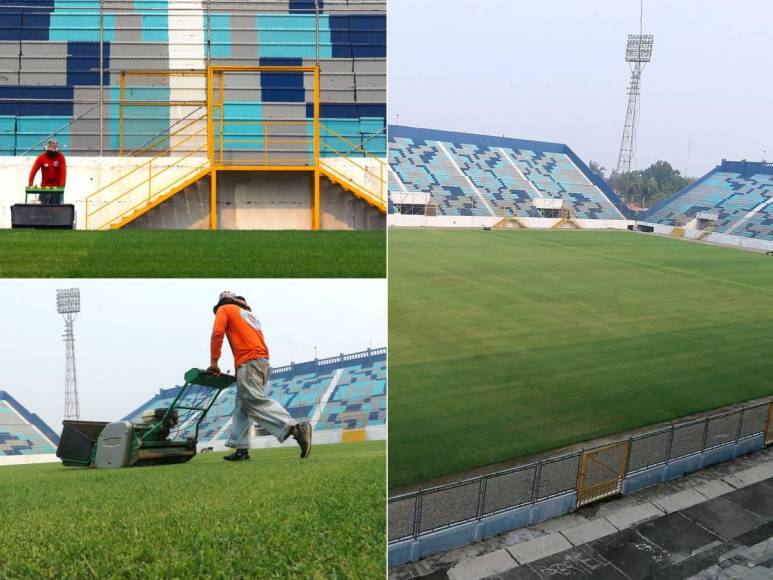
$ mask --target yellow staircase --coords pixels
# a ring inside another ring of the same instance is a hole
[[[525,229],[526,227],[520,218],[516,216],[505,216],[500,219],[495,225],[494,223],[493,229]]]
[[[119,229],[136,219],[211,172],[211,164],[207,154],[207,127],[195,129],[187,135],[180,133],[206,118],[206,114],[169,136],[169,142],[173,144],[139,165],[134,165],[117,178],[97,190],[85,198],[85,228],[95,230]]]
[[[579,223],[575,220],[569,207],[565,206],[561,208],[559,215],[559,221],[550,228],[552,229],[582,229]]]
[[[320,141],[320,151],[319,167],[320,173],[330,180],[377,209],[383,213],[387,212],[387,167],[385,162],[380,158],[374,156],[362,148],[325,125],[320,124],[320,133],[323,138]],[[341,149],[348,148],[347,152],[331,145],[332,141],[342,144]],[[324,156],[325,152],[332,155]]]

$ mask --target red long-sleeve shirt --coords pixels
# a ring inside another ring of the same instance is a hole
[[[227,336],[235,361],[236,370],[243,364],[250,360],[260,358],[268,358],[269,354],[265,342],[260,323],[252,313],[233,304],[228,304],[218,308],[211,337],[211,358],[216,361],[220,358],[222,345],[224,336]]]
[[[51,156],[49,152],[45,152],[38,156],[29,174],[29,186],[33,186],[35,176],[39,169],[42,175],[41,181],[41,185],[47,187],[64,187],[66,183],[66,163],[64,155],[57,151]]]

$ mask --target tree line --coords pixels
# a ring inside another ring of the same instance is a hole
[[[591,161],[589,165],[591,171],[598,175],[630,206],[647,208],[677,192],[693,182],[694,178],[682,176],[681,172],[673,167],[667,161],[657,161],[644,170],[639,170],[623,173],[618,173],[614,171],[607,175],[607,170],[595,161]]]

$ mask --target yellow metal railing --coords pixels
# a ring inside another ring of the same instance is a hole
[[[364,194],[381,207],[386,207],[386,202],[388,179],[388,173],[387,166],[384,160],[373,155],[361,147],[324,124],[320,124],[320,132],[336,140],[345,143],[350,149],[346,152],[341,151],[329,143],[330,139],[321,139],[321,148],[335,155],[334,159],[345,160],[344,166],[361,171],[364,178],[361,182],[354,179],[344,170],[330,163],[329,158],[320,156],[319,165],[325,172],[332,173],[337,179],[341,180],[358,189],[360,193]],[[368,165],[368,160],[372,161],[377,170],[372,170]],[[357,158],[352,156],[352,152],[358,152]],[[367,181],[371,181],[375,185],[370,185]],[[362,164],[356,160],[363,160]]]
[[[308,134],[313,122],[309,120],[258,120],[254,121],[236,120],[223,120],[222,117],[215,121],[217,146],[215,163],[219,165],[241,166],[240,165],[271,167],[292,166],[301,166],[310,167],[314,165],[312,148],[314,139],[313,134]],[[281,127],[306,127],[307,135],[288,135],[281,132]],[[225,127],[246,127],[243,135],[227,136]],[[286,145],[305,146],[296,150],[282,149]],[[223,152],[229,152],[239,157],[226,159]],[[239,145],[255,145],[255,149],[239,148]],[[249,135],[253,128],[263,132]],[[280,127],[279,134],[272,137],[272,131],[276,131]],[[253,158],[241,155],[256,154]],[[238,145],[230,148],[229,145]],[[283,153],[289,156],[282,157]]]

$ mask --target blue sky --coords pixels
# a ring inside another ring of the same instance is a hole
[[[37,413],[58,433],[63,416],[65,349],[61,338],[64,324],[55,307],[56,288],[80,287],[82,310],[75,322],[77,368],[82,420],[118,420],[161,389],[179,384],[186,369],[207,366],[209,362],[209,338],[214,318],[212,308],[221,290],[230,289],[246,297],[262,325],[274,366],[314,359],[315,347],[319,358],[386,345],[386,281],[382,280],[16,280],[0,284],[0,316],[4,331],[0,336],[3,372],[0,378],[0,390],[6,390],[32,412]],[[226,340],[220,368],[233,371],[233,360]]]
[[[627,34],[639,32],[639,0],[555,0],[548,2],[505,0],[389,0],[389,122],[422,127],[473,132],[567,143],[586,163],[592,158],[608,168],[615,167],[627,104],[626,88],[631,73],[623,57]],[[655,36],[653,59],[643,73],[642,104],[635,166],[641,168],[663,158],[693,176],[701,176],[725,158],[759,161],[767,147],[767,159],[773,158],[773,80],[768,72],[773,48],[770,24],[773,19],[773,3],[767,0],[645,0],[644,29]]]

